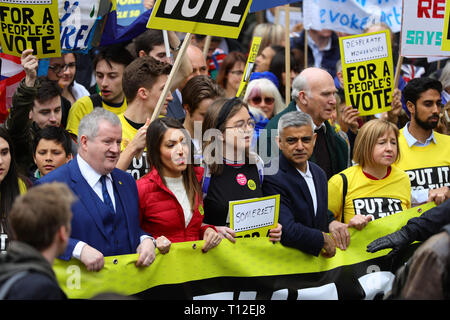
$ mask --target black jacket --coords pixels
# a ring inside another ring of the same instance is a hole
[[[37,250],[25,243],[16,241],[12,241],[6,254],[0,256],[0,289],[7,280],[19,272],[24,271],[29,271],[24,277],[18,280],[13,284],[5,297],[8,300],[62,300],[68,298],[58,285],[55,274],[50,264]]]

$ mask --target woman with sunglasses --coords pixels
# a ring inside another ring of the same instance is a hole
[[[272,117],[282,111],[285,107],[281,96],[277,88],[273,82],[266,78],[259,78],[250,81],[243,99],[248,105],[250,114],[255,121],[255,128],[251,148],[254,149],[261,130],[264,129],[267,124]]]
[[[168,117],[155,119],[148,127],[146,137],[146,144],[147,150],[151,150],[147,160],[149,164],[150,172],[137,181],[137,187],[139,195],[140,227],[145,231],[153,235],[156,240],[156,246],[163,254],[168,252],[171,243],[188,241],[205,240],[202,250],[206,252],[219,244],[222,238],[217,233],[214,226],[203,224],[204,215],[201,186],[200,182],[203,174],[203,168],[193,166],[192,146],[187,132],[179,121]]]
[[[235,233],[229,226],[229,201],[263,197],[261,185],[264,173],[264,164],[260,157],[250,149],[255,123],[249,113],[247,104],[238,98],[218,99],[209,107],[205,116],[203,126],[203,165],[205,169],[202,186],[205,214],[204,223],[215,225],[220,235],[234,242]],[[270,241],[280,241],[281,235],[281,224],[270,230],[269,235]]]

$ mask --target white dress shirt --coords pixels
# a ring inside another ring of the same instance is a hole
[[[317,200],[316,191],[312,174],[309,168],[309,163],[307,160],[307,168],[305,173],[298,169],[297,170],[302,176],[305,180],[307,184],[313,203],[314,211],[315,216],[317,212]]]
[[[408,130],[410,122],[409,122],[404,126],[403,133],[409,147],[411,148],[413,145],[419,147],[425,147],[434,142],[436,145],[436,140],[434,136],[434,132],[433,129],[431,135],[427,138],[425,142],[423,143],[417,140]],[[416,206],[423,203],[427,202],[428,198],[429,189],[420,189],[416,190],[411,190],[411,202],[412,206]]]

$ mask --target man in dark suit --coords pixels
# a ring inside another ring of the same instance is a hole
[[[273,145],[273,132],[277,128],[280,117],[284,114],[293,111],[302,111],[310,115],[313,121],[313,130],[317,133],[317,137],[313,152],[310,161],[315,163],[325,171],[328,179],[335,174],[347,168],[349,164],[349,152],[347,142],[337,134],[328,121],[330,118],[333,110],[336,106],[336,100],[335,96],[336,90],[333,79],[327,71],[319,68],[307,68],[298,75],[293,82],[292,87],[292,101],[285,110],[273,117],[266,126],[264,134],[260,134],[260,138],[266,136],[268,156],[277,157],[277,152],[271,151],[271,145],[274,151],[277,147]],[[265,156],[262,151],[259,155],[265,160]]]
[[[79,199],[72,207],[73,217],[71,222],[72,234],[65,252],[60,258],[68,260],[72,257],[79,259],[86,265],[87,269],[96,271],[102,269],[104,264],[104,256],[131,254],[136,252],[140,254],[136,266],[149,266],[155,258],[155,252],[154,239],[142,231],[139,224],[138,194],[135,180],[127,173],[115,168],[120,155],[120,146],[122,138],[122,128],[119,118],[113,113],[102,108],[95,108],[92,112],[84,117],[80,122],[78,134],[78,156],[71,161],[37,181],[38,184],[56,181],[66,183]]]
[[[292,111],[280,117],[277,143],[281,151],[279,158],[279,169],[276,174],[264,176],[263,191],[264,195],[280,194],[279,222],[283,227],[283,233],[281,239],[283,245],[296,248],[304,252],[317,256],[321,253],[325,257],[331,257],[335,255],[336,249],[333,239],[328,235],[328,210],[327,179],[323,170],[313,163],[308,161],[313,151],[317,135],[313,130],[312,118],[304,112]]]

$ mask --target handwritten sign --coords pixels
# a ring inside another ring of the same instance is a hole
[[[4,53],[20,57],[22,52],[28,48],[32,48],[35,55],[39,58],[60,57],[61,53],[59,38],[60,35],[58,25],[59,18],[58,11],[58,4],[57,0],[0,0],[0,25],[1,33],[0,42]]]
[[[251,199],[236,201],[230,201],[229,206],[230,227],[236,232],[237,237],[260,237],[267,236],[269,230],[276,227],[278,222],[279,207],[280,195],[275,195],[266,197]]]
[[[346,103],[358,109],[361,115],[371,115],[391,110],[393,86],[393,66],[390,37],[390,34],[388,30],[377,32],[359,35],[339,38],[342,61]]]
[[[393,32],[399,32],[401,28],[402,5],[401,0],[316,0],[314,1],[303,1],[304,23],[305,28],[318,30],[327,29],[353,34],[362,33],[364,29],[372,23],[383,22],[387,24]]]
[[[252,0],[224,0],[198,1],[194,2],[189,0],[157,0],[146,28],[161,29],[198,34],[232,38],[238,38],[240,32],[250,7]]]

